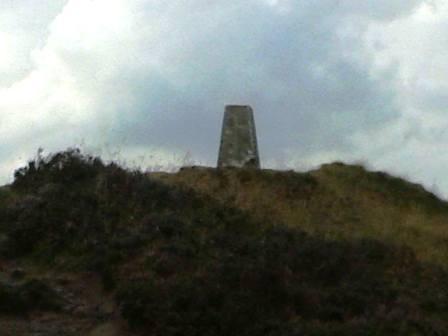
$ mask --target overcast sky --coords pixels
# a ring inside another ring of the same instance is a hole
[[[448,197],[448,0],[169,0],[0,0],[0,184],[11,181],[13,170],[34,156],[39,146],[48,152],[79,146],[107,157],[115,156],[130,163],[153,166],[158,162],[169,166],[182,160],[186,153],[196,162],[215,166],[224,104],[250,104],[254,108],[262,163],[266,166],[303,170],[329,161],[364,162],[372,169],[386,170],[422,184]]]

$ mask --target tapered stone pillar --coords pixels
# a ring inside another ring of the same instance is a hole
[[[241,168],[246,167],[260,169],[260,162],[257,144],[256,131],[253,112],[251,106],[231,105],[227,105],[225,109],[219,153],[218,164],[218,168],[231,167],[237,167]]]

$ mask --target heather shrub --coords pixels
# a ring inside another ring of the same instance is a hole
[[[288,216],[288,227],[279,217],[276,221],[255,216],[246,208],[238,206],[237,196],[234,203],[223,203],[217,198],[201,194],[186,186],[180,187],[151,178],[141,172],[126,170],[113,163],[106,164],[99,159],[84,155],[76,149],[37,159],[18,171],[5,205],[0,205],[0,229],[7,238],[5,256],[35,260],[48,267],[97,273],[105,289],[113,294],[123,317],[137,333],[156,335],[286,335],[442,335],[448,333],[445,320],[448,298],[448,274],[446,269],[418,258],[414,247],[402,240],[380,240],[374,235],[363,235],[369,228],[364,217],[369,211],[359,212],[360,204],[371,201],[370,197],[393,199],[395,203],[412,188],[386,176],[368,175],[359,167],[348,170],[340,164],[314,174],[282,173],[230,170],[217,170],[216,175],[218,187],[235,190],[242,186],[247,187],[261,179],[260,185],[274,191],[264,199],[269,203],[245,202],[259,207],[277,204]],[[0,287],[0,311],[15,313],[35,309],[57,309],[43,299],[52,295],[42,285],[28,284],[19,290]],[[365,188],[367,197],[351,198],[339,188],[347,180],[357,188]],[[316,229],[306,232],[300,228],[304,222]],[[345,235],[354,226],[360,234]],[[305,213],[300,217],[294,213],[296,207]],[[385,182],[384,190],[374,185]]]
[[[55,291],[42,281],[34,279],[32,279],[20,285],[13,286],[0,283],[0,314],[25,315],[34,310],[53,311],[60,310],[64,302]]]

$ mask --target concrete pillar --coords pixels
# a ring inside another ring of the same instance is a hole
[[[246,167],[260,169],[260,162],[257,144],[256,131],[253,112],[251,106],[231,105],[227,105],[225,109],[219,153],[218,162],[218,168],[229,167],[237,167],[241,168]]]

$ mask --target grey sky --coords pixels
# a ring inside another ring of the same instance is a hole
[[[388,170],[437,189],[448,196],[448,182],[443,173],[448,160],[443,155],[448,140],[446,111],[448,78],[448,6],[444,0],[316,0],[312,1],[284,0],[211,1],[207,0],[62,0],[58,1],[4,0],[0,5],[0,92],[0,130],[3,140],[0,146],[0,182],[6,182],[11,179],[12,170],[34,154],[39,146],[51,151],[81,144],[104,154],[119,151],[121,158],[132,161],[139,157],[142,164],[154,164],[150,157],[167,164],[177,161],[188,151],[196,161],[215,165],[224,104],[250,104],[255,109],[262,160],[267,166],[303,169],[331,160],[364,161],[372,168]]]

